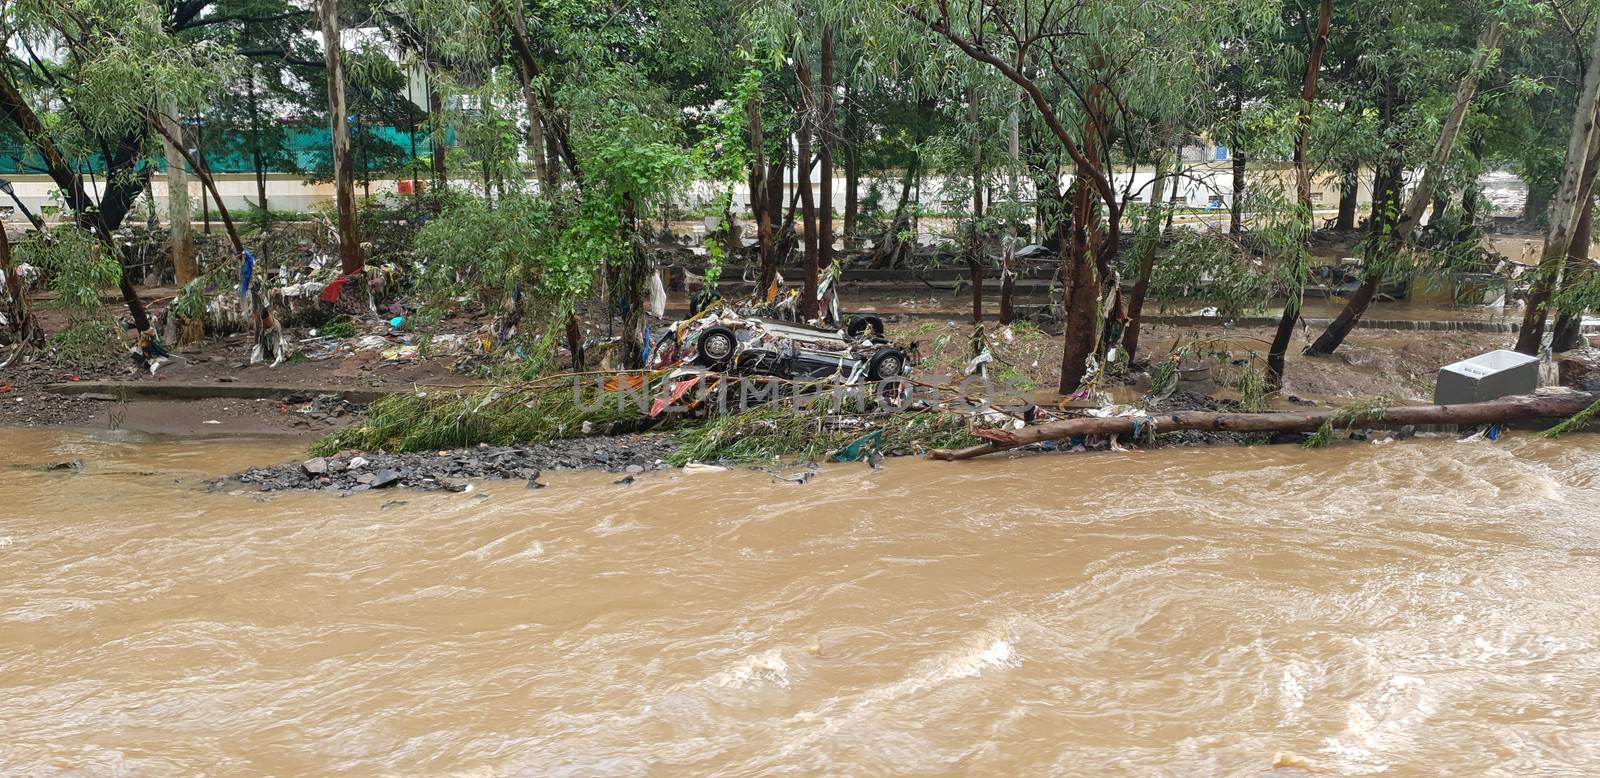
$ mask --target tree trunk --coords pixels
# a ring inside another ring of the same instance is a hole
[[[318,0],[317,8],[324,45],[328,83],[329,110],[332,139],[332,154],[334,166],[341,264],[342,272],[346,274],[360,273],[364,265],[361,255],[356,220],[356,206],[354,190],[354,160],[352,154],[345,98],[344,78],[341,61],[341,41],[337,16],[337,0]],[[430,82],[430,99],[437,96]]]
[[[1538,353],[1546,324],[1547,310],[1563,266],[1567,261],[1573,239],[1573,228],[1592,198],[1594,180],[1600,164],[1600,133],[1596,127],[1596,109],[1600,107],[1600,27],[1597,27],[1588,70],[1585,75],[1584,88],[1575,112],[1572,134],[1558,194],[1552,203],[1544,251],[1525,306],[1525,313],[1515,350],[1530,355]]]
[[[582,373],[585,369],[584,340],[579,322],[575,314],[569,312],[566,318],[565,333],[571,357],[571,368],[576,373]]]
[[[984,216],[984,202],[982,184],[982,167],[983,163],[981,130],[977,92],[974,87],[967,90],[969,128],[974,134],[971,174],[972,200],[972,215],[968,237],[967,260],[972,290],[972,316],[974,324],[983,322],[983,267],[981,222]]]
[[[795,70],[800,92],[800,118],[797,139],[796,183],[799,188],[803,221],[802,232],[804,267],[804,281],[798,308],[801,319],[808,320],[816,319],[818,311],[817,295],[820,282],[818,246],[817,213],[811,179],[812,132],[815,122],[812,101],[813,78],[809,63],[803,51],[795,54]]]
[[[0,116],[15,126],[38,152],[51,179],[62,192],[78,226],[96,235],[106,249],[120,254],[120,250],[112,234],[145,188],[149,173],[149,168],[135,169],[135,165],[143,156],[143,129],[131,130],[125,135],[112,139],[102,138],[102,148],[108,140],[113,153],[102,161],[110,173],[103,194],[97,203],[90,195],[81,173],[67,161],[44,122],[33,111],[13,81],[0,69]],[[149,318],[124,268],[119,280],[119,289],[134,324],[142,332],[150,330]]]
[[[1335,230],[1346,231],[1353,231],[1356,226],[1356,215],[1359,193],[1359,165],[1351,164],[1345,167],[1341,173],[1340,196],[1335,226]]]
[[[858,221],[859,215],[860,162],[856,145],[859,131],[858,122],[858,110],[850,92],[847,80],[845,110],[845,171],[846,187],[843,220],[843,233],[845,245],[848,250],[854,251],[859,248]]]
[[[1525,200],[1521,220],[1530,225],[1536,224],[1545,219],[1552,200],[1555,194],[1555,188],[1543,180],[1529,182],[1527,196]]]
[[[191,227],[192,213],[188,190],[188,178],[185,172],[185,151],[179,147],[183,137],[182,127],[172,118],[175,110],[169,105],[157,119],[163,126],[162,134],[167,180],[169,231],[176,283],[181,288],[199,276]]]
[[[1592,232],[1594,209],[1593,201],[1585,201],[1573,233],[1573,237],[1562,280],[1562,289],[1575,287],[1595,271],[1589,258],[1592,242]],[[1584,310],[1561,310],[1558,314],[1552,332],[1552,352],[1559,352],[1580,348],[1586,344],[1581,332],[1581,323]]]
[[[1066,290],[1066,312],[1063,356],[1059,392],[1063,395],[1070,395],[1078,391],[1087,371],[1087,361],[1098,349],[1100,318],[1100,286],[1094,258],[1091,253],[1090,232],[1094,195],[1087,183],[1086,177],[1080,172],[1068,193],[1072,203],[1072,223],[1069,232],[1063,283]]]
[[[435,69],[432,62],[426,62],[425,71],[430,129],[430,161],[433,177],[433,182],[437,190],[442,192],[448,189],[448,179],[447,156],[448,152],[447,131],[445,124],[442,97],[438,91],[436,81],[433,75]]]
[[[269,209],[266,187],[264,152],[260,135],[261,131],[258,101],[256,91],[254,68],[252,64],[247,72],[248,78],[247,84],[248,108],[250,113],[252,158],[257,187],[259,209],[265,212]]]
[[[203,155],[198,149],[193,152],[181,144],[181,137],[170,133],[178,126],[170,117],[158,114],[147,114],[146,121],[162,135],[169,148],[175,148],[189,164],[202,184],[202,192],[209,191],[212,198],[217,201],[219,217],[236,255],[242,255],[244,250],[243,244],[231,215],[222,199]]]
[[[897,266],[901,248],[899,234],[904,226],[905,212],[910,203],[912,190],[920,165],[920,154],[914,150],[909,164],[902,175],[900,194],[893,214],[888,223],[886,231],[875,248],[874,267],[891,268]]]
[[[1354,429],[1390,429],[1420,425],[1448,425],[1465,426],[1570,417],[1600,400],[1600,393],[1577,393],[1515,396],[1484,402],[1453,405],[1394,406],[1367,414],[1347,409],[1278,413],[1250,413],[1182,412],[1149,417],[1080,417],[1014,430],[977,430],[977,434],[990,442],[966,449],[929,451],[928,458],[942,460],[963,460],[1047,440],[1061,440],[1083,435],[1131,435],[1148,430],[1163,432],[1198,430],[1226,432],[1313,432],[1327,424]]]
[[[817,137],[819,148],[819,163],[818,234],[817,238],[819,267],[831,268],[834,260],[833,244],[834,240],[833,219],[833,149],[835,133],[834,120],[833,31],[825,26],[821,36],[821,53],[817,127]]]
[[[1297,140],[1293,156],[1297,201],[1303,223],[1303,251],[1295,253],[1291,270],[1291,286],[1286,291],[1285,306],[1268,351],[1266,376],[1268,384],[1275,388],[1281,386],[1285,368],[1285,358],[1295,327],[1299,320],[1305,272],[1303,257],[1309,254],[1309,242],[1316,225],[1311,190],[1308,157],[1312,116],[1322,63],[1327,46],[1332,14],[1332,0],[1321,0],[1316,34],[1308,58],[1297,119]]]
[[[1443,175],[1468,109],[1476,92],[1478,81],[1496,49],[1504,28],[1498,21],[1491,21],[1479,37],[1477,54],[1468,71],[1459,82],[1453,105],[1441,129],[1439,138],[1425,167],[1421,181],[1409,199],[1396,224],[1386,237],[1375,232],[1376,250],[1391,255],[1401,250],[1410,240]],[[1375,296],[1382,279],[1382,273],[1374,269],[1367,277],[1358,292],[1305,353],[1314,356],[1331,355],[1356,325]],[[1398,174],[1392,185],[1397,192],[1401,185]]]
[[[1082,147],[1073,156],[1076,163],[1073,199],[1070,260],[1072,280],[1069,290],[1061,378],[1058,389],[1062,395],[1070,395],[1081,391],[1084,379],[1088,376],[1091,356],[1104,365],[1107,349],[1118,344],[1111,338],[1102,338],[1108,318],[1123,309],[1114,271],[1120,248],[1120,219],[1122,207],[1115,189],[1101,168],[1112,149],[1101,147],[1105,120],[1112,110],[1103,81],[1096,81],[1088,90]],[[1102,229],[1095,220],[1095,202],[1104,208],[1105,224]],[[1102,296],[1109,281],[1112,305],[1102,310]],[[1096,69],[1105,69],[1104,57],[1097,51],[1093,59]],[[1115,322],[1119,328],[1126,322]],[[1118,342],[1122,332],[1115,333]]]
[[[769,166],[765,157],[765,144],[759,94],[747,105],[750,145],[753,154],[750,169],[749,201],[752,217],[757,225],[759,272],[754,297],[761,300],[771,300],[777,273],[777,261],[774,250],[773,237],[772,210],[768,193],[772,186],[769,174]]]
[[[1015,282],[1018,271],[1013,241],[1007,241],[1002,253],[1001,284],[998,320],[1003,325],[1007,325],[1013,322],[1015,318],[1013,303]]]
[[[507,12],[514,40],[514,46],[519,52],[517,71],[528,121],[526,137],[529,159],[533,166],[533,173],[543,192],[549,192],[553,187],[547,163],[542,117],[542,103],[535,89],[534,80],[538,75],[536,66],[532,58],[532,49],[527,30],[526,20],[519,5],[514,5]]]
[[[1139,345],[1143,308],[1151,280],[1156,255],[1162,234],[1163,214],[1165,208],[1166,186],[1171,161],[1168,151],[1164,147],[1155,164],[1155,178],[1149,200],[1150,206],[1143,228],[1142,254],[1139,259],[1138,275],[1128,305],[1128,324],[1123,339],[1123,345],[1129,356],[1130,364],[1136,358]]]
[[[3,276],[10,302],[7,318],[20,343],[31,343],[35,345],[42,343],[43,332],[32,315],[25,290],[14,268],[9,237],[2,223],[0,226],[0,272]]]
[[[1246,160],[1240,148],[1242,133],[1243,93],[1243,78],[1241,73],[1235,85],[1235,97],[1233,109],[1232,168],[1232,193],[1230,207],[1230,235],[1241,235],[1243,227],[1242,222],[1246,180]]]
[[[649,259],[645,252],[639,233],[640,222],[637,203],[632,196],[624,196],[622,211],[622,236],[629,247],[630,261],[621,269],[619,283],[627,308],[623,324],[622,342],[624,367],[628,369],[639,369],[645,366],[644,350],[649,345],[644,340],[645,314],[644,308],[648,284],[648,276],[651,271]]]

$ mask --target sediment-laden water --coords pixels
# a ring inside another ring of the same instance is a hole
[[[1039,774],[1266,774],[1278,763],[1326,774],[1588,774],[1600,764],[1600,437],[1545,442],[1522,434],[1495,444],[1423,440],[1307,451],[1289,447],[1190,449],[941,463],[891,459],[879,473],[861,465],[827,467],[808,484],[775,483],[765,472],[644,474],[627,486],[604,474],[549,475],[550,489],[488,483],[469,493],[205,494],[204,479],[296,454],[283,444],[124,441],[78,432],[0,431],[0,774],[252,775]],[[80,457],[83,471],[43,472],[42,464]]]

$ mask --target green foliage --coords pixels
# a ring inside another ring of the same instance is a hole
[[[1566,434],[1587,429],[1600,414],[1600,400],[1569,418],[1541,433],[1545,437],[1551,439],[1557,439]]]
[[[1267,260],[1252,253],[1245,245],[1231,237],[1221,233],[1180,230],[1173,235],[1152,272],[1149,299],[1158,302],[1163,310],[1178,302],[1204,303],[1216,306],[1221,317],[1236,317],[1263,305],[1275,289],[1271,273],[1264,271]],[[1132,262],[1138,252],[1129,252],[1127,259]],[[1134,273],[1137,269],[1129,267],[1124,272]]]
[[[603,434],[616,425],[641,423],[642,415],[631,405],[608,402],[589,410],[580,405],[571,381],[540,385],[491,387],[471,393],[453,393],[448,391],[418,392],[392,395],[370,404],[362,424],[331,433],[312,447],[313,456],[326,456],[344,450],[406,452],[471,447],[483,442],[492,445],[542,442],[585,435],[584,425],[587,421],[593,434]]]
[[[55,303],[68,311],[74,321],[100,317],[100,293],[104,290],[115,288],[120,284],[122,270],[117,258],[87,231],[70,226],[60,226],[46,233],[31,232],[15,244],[14,253],[18,261],[30,263],[40,268],[49,277],[49,287],[56,297]]]
[[[1389,398],[1377,397],[1362,403],[1355,404],[1342,409],[1327,421],[1302,444],[1306,448],[1325,448],[1332,443],[1336,427],[1343,426],[1346,434],[1363,422],[1380,420],[1384,417],[1391,402]]]
[[[94,318],[75,321],[50,336],[50,344],[55,351],[56,358],[62,363],[83,369],[104,364],[117,352],[117,332],[114,323],[104,318]]]
[[[1268,404],[1267,399],[1272,389],[1263,372],[1251,362],[1245,365],[1239,373],[1235,387],[1240,396],[1239,405],[1241,411],[1254,413],[1266,410]]]
[[[354,323],[347,318],[342,318],[330,322],[321,327],[318,334],[322,336],[343,339],[354,337],[357,332]]]
[[[718,416],[701,425],[678,432],[679,447],[668,460],[677,467],[692,461],[745,464],[766,463],[783,460],[819,461],[873,430],[883,430],[882,450],[916,452],[934,448],[958,448],[974,445],[980,440],[971,433],[970,422],[960,415],[929,412],[904,412],[877,416],[862,424],[857,415],[841,419],[831,417],[823,407],[800,411],[780,402],[740,412]]]

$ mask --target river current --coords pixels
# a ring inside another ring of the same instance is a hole
[[[802,486],[755,471],[645,474],[626,486],[603,474],[547,474],[548,489],[492,482],[465,494],[206,493],[204,479],[297,455],[292,444],[131,439],[104,432],[8,430],[0,438],[0,775],[524,775],[991,774],[995,775],[1590,774],[1600,770],[1600,435],[1548,442],[1520,432],[1497,443],[1430,439],[1309,451],[1284,446],[995,458],[961,464],[889,459],[882,470],[832,465]],[[42,466],[77,457],[83,471],[46,472]]]

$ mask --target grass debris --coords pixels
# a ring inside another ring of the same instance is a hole
[[[1365,422],[1382,420],[1391,404],[1390,398],[1381,396],[1365,402],[1345,407],[1327,421],[1302,444],[1307,449],[1324,448],[1331,444],[1335,427],[1343,425],[1346,435],[1358,425]]]
[[[617,433],[642,427],[649,419],[632,403],[615,401],[597,402],[592,388],[585,393],[582,405],[572,382],[557,382],[553,384],[518,386],[495,386],[468,393],[435,391],[395,394],[370,404],[363,424],[329,434],[311,448],[312,456],[328,456],[343,450],[407,452],[471,447],[479,444],[500,445],[543,442],[592,434]]]
[[[1542,432],[1542,436],[1551,439],[1557,439],[1568,433],[1581,431],[1587,428],[1592,423],[1596,416],[1600,416],[1600,400],[1558,424]]]
[[[881,430],[883,452],[913,452],[936,448],[960,448],[981,442],[971,431],[968,419],[958,414],[914,411],[842,416],[829,413],[827,408],[799,409],[784,403],[777,403],[717,416],[701,425],[677,432],[678,449],[667,461],[677,467],[693,461],[739,464],[768,463],[778,460],[819,461],[874,430]]]

